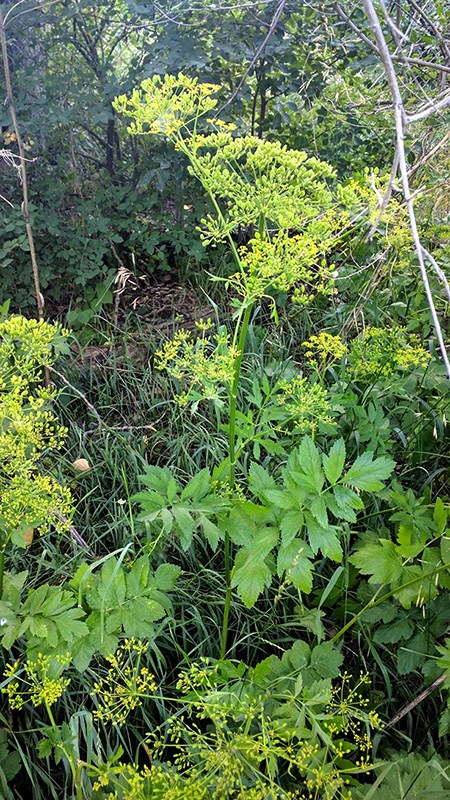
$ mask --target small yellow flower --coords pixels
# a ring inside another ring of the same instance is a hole
[[[326,332],[321,332],[320,334],[311,336],[308,340],[302,343],[302,347],[305,348],[305,354],[309,361],[316,365],[321,364],[330,364],[340,360],[349,350],[339,336],[332,335]]]

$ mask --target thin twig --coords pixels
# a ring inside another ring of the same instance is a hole
[[[367,235],[367,240],[370,241],[377,229],[380,221],[389,203],[394,185],[399,163],[398,150],[396,150],[392,164],[389,182],[384,195],[379,205],[379,211],[376,219],[372,225],[370,230]]]
[[[41,292],[38,266],[32,228],[29,215],[29,206],[27,174],[25,152],[19,128],[15,109],[8,55],[4,20],[2,10],[0,6],[0,39],[7,98],[21,163],[22,193],[23,198],[22,207],[22,212],[25,222],[27,236],[29,247],[33,273],[35,291],[37,303],[37,310],[39,319],[42,319],[44,315],[44,298]]]
[[[432,254],[424,247],[422,245],[422,250],[423,254],[427,261],[428,261],[442,283],[448,298],[450,304],[450,287],[449,282],[445,274],[441,268],[440,268]]]
[[[409,178],[412,178],[416,172],[442,149],[445,145],[450,137],[450,131],[447,131],[443,138],[427,153],[422,156],[410,169],[408,173]]]
[[[73,525],[69,523],[68,519],[58,511],[53,511],[54,514],[63,524],[68,525],[68,530],[72,536],[74,540],[83,548],[93,557],[95,558],[95,553],[91,550],[89,546]]]
[[[281,0],[276,10],[266,35],[251,62],[231,96],[223,106],[221,107],[217,113],[221,113],[236,97],[243,86],[247,78],[250,74],[273,34],[277,26],[286,4],[287,0]]]
[[[79,397],[82,399],[93,416],[97,419],[99,427],[104,426],[104,423],[100,415],[93,405],[89,401],[84,393],[70,383],[64,375],[64,374],[52,367],[49,367],[50,372],[58,376],[59,379]]]
[[[442,675],[421,693],[409,703],[393,718],[383,726],[383,731],[393,726],[396,724],[405,716],[422,702],[446,680],[446,676]]]
[[[413,114],[406,114],[406,122],[409,123],[420,121],[425,119],[437,111],[438,111],[450,104],[450,92],[444,95],[444,97],[439,100],[431,100],[429,104],[428,104],[418,111]]]

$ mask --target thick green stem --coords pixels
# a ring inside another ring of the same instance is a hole
[[[229,477],[230,491],[234,490],[235,482],[236,450],[236,419],[237,397],[241,369],[246,339],[251,315],[252,306],[250,303],[246,308],[242,321],[238,320],[237,326],[241,325],[238,340],[238,354],[235,361],[234,374],[229,406],[229,448],[230,470]],[[224,549],[226,592],[222,625],[221,648],[220,658],[224,658],[227,648],[228,625],[231,600],[231,546],[229,534],[226,529],[224,540]]]
[[[3,596],[4,578],[5,554],[5,550],[6,544],[4,539],[0,536],[0,600]]]
[[[228,441],[230,466],[229,479],[229,490],[233,491],[235,483],[236,447],[236,418],[237,396],[242,362],[253,302],[247,300],[247,305],[241,307],[237,319],[233,341],[233,347],[237,346],[238,354],[235,360],[233,381],[231,391],[229,406],[229,437]],[[226,589],[222,627],[221,642],[221,659],[225,656],[227,648],[228,624],[231,601],[231,544],[228,531],[225,531],[224,542],[224,558]],[[180,134],[177,138],[178,148],[187,156],[197,173],[197,176],[206,189],[207,182],[203,183],[201,177],[203,170],[196,158],[195,153],[186,143]],[[242,275],[243,271],[239,253],[230,231],[226,235],[233,258]],[[207,188],[207,191],[218,218],[226,230],[226,222],[218,202],[212,190]],[[263,237],[265,229],[265,217],[261,213],[258,227],[260,236]]]

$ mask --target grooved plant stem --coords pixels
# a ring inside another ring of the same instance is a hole
[[[253,304],[249,304],[246,308],[240,327],[238,342],[238,354],[235,361],[234,375],[230,398],[229,413],[229,448],[230,470],[229,477],[230,491],[234,490],[235,482],[236,433],[236,417],[237,395],[244,350],[250,319]],[[224,658],[227,648],[228,625],[231,600],[231,544],[228,530],[226,529],[224,539],[224,551],[226,591],[222,626],[221,647],[220,657]]]

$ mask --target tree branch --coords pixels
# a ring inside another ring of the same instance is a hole
[[[430,285],[426,267],[423,247],[421,243],[409,181],[404,139],[407,124],[415,120],[418,115],[406,115],[395,70],[382,28],[377,13],[371,0],[363,0],[363,6],[374,36],[384,68],[391,92],[394,109],[398,159],[404,197],[407,208],[414,245],[424,286],[440,349],[449,379],[450,379],[450,364]],[[444,97],[436,107],[443,107]],[[447,101],[450,102],[450,93]],[[422,113],[419,118],[424,118]]]

